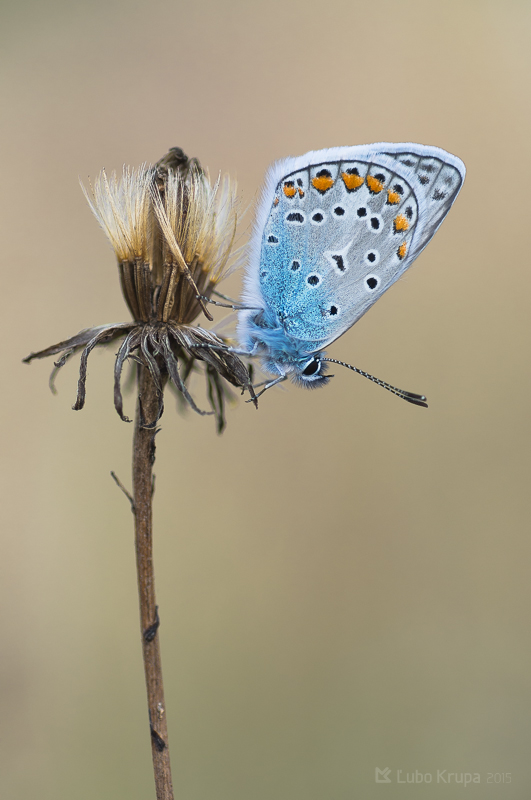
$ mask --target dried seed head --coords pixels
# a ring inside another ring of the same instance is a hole
[[[114,173],[108,178],[105,171],[101,172],[89,191],[82,187],[92,210],[109,239],[118,259],[124,296],[135,319],[145,321],[173,321],[180,324],[190,324],[202,309],[210,317],[198,295],[209,296],[216,284],[230,271],[238,265],[238,253],[232,254],[238,211],[235,185],[228,176],[220,177],[213,186],[196,160],[188,160],[181,150],[175,149],[153,167],[144,165],[137,169],[125,167],[120,178]]]
[[[94,348],[114,340],[122,340],[115,362],[114,408],[125,421],[121,389],[122,370],[127,360],[132,359],[149,371],[159,397],[159,408],[155,425],[163,411],[163,390],[168,379],[187,404],[200,414],[214,414],[220,432],[224,425],[224,405],[227,394],[226,382],[249,392],[255,404],[256,398],[247,367],[231,350],[224,341],[211,332],[190,325],[201,310],[210,318],[202,297],[209,297],[217,283],[239,263],[239,251],[232,253],[237,221],[238,206],[235,186],[228,177],[219,178],[213,186],[197,161],[189,158],[178,148],[174,148],[154,166],[144,165],[137,169],[125,167],[120,178],[113,172],[109,179],[103,170],[88,191],[82,187],[91,208],[110,241],[118,260],[122,289],[134,321],[94,327],[82,331],[74,337],[28,356],[25,361],[59,354],[52,376],[76,352],[82,352],[75,409],[81,409],[85,402],[88,357]],[[203,371],[206,381],[211,412],[201,411],[190,394],[187,383],[193,371]]]

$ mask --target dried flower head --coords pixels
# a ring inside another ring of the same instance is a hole
[[[159,398],[159,410],[155,425],[163,411],[163,389],[168,378],[189,405],[200,414],[216,414],[218,430],[224,427],[224,405],[227,389],[221,378],[249,393],[255,399],[247,367],[214,333],[191,324],[201,312],[212,321],[205,303],[221,279],[237,266],[239,251],[233,252],[238,210],[235,187],[228,177],[220,178],[212,185],[197,160],[188,158],[179,148],[174,148],[154,166],[144,165],[136,169],[125,167],[120,178],[114,172],[109,178],[104,169],[88,190],[83,190],[93,212],[107,236],[117,257],[122,291],[134,321],[90,328],[65,341],[28,356],[24,361],[60,354],[53,375],[73,353],[82,350],[75,410],[84,406],[88,355],[95,347],[117,339],[123,339],[116,357],[114,398],[116,409],[122,419],[128,421],[123,411],[121,380],[123,365],[131,358],[143,364],[151,373]],[[204,370],[211,412],[200,411],[187,388],[187,378],[198,369]]]

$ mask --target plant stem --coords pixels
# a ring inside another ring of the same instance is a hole
[[[144,366],[139,366],[138,386],[139,394],[137,405],[133,446],[133,490],[135,525],[135,541],[140,610],[141,635],[149,714],[153,765],[157,800],[174,800],[172,785],[165,705],[158,631],[159,621],[155,597],[152,539],[152,508],[153,478],[152,471],[155,458],[155,429],[142,428],[142,422],[147,425],[156,418],[158,407],[157,392],[149,372]]]

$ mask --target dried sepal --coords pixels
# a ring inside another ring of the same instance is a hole
[[[169,337],[164,337],[162,341],[163,353],[165,360],[167,370],[170,378],[175,387],[181,392],[188,405],[197,413],[203,416],[211,413],[200,409],[196,404],[187,388],[185,381],[182,378],[179,371],[179,362],[173,351]]]
[[[219,431],[223,429],[224,396],[228,393],[221,382],[221,378],[249,393],[256,403],[254,391],[246,365],[233,353],[221,339],[211,332],[192,326],[177,325],[171,322],[150,324],[128,323],[100,326],[84,330],[69,339],[26,357],[25,362],[53,355],[61,355],[54,365],[50,380],[52,391],[54,378],[58,371],[75,352],[81,352],[78,387],[74,410],[81,410],[85,405],[88,358],[95,348],[124,337],[116,355],[114,371],[114,406],[122,421],[131,421],[124,412],[121,384],[124,365],[129,360],[133,360],[149,369],[159,400],[158,414],[150,426],[155,426],[162,415],[164,407],[163,396],[164,386],[168,377],[187,405],[200,415],[215,415]],[[207,394],[212,410],[207,412],[199,408],[189,391],[186,383],[192,371],[203,366],[207,385]],[[183,375],[179,370],[183,364]]]
[[[133,351],[137,349],[140,341],[141,332],[137,329],[132,329],[127,335],[123,341],[116,356],[114,372],[114,402],[115,408],[121,419],[127,422],[132,422],[123,412],[123,400],[121,386],[121,380],[123,367],[126,361],[130,358]]]
[[[225,417],[225,401],[228,393],[221,380],[219,374],[211,365],[207,365],[206,371],[207,389],[207,396],[216,419],[217,429],[218,434],[222,433],[226,424]]]
[[[37,352],[31,353],[23,359],[23,363],[30,363],[32,360],[44,358],[71,350],[73,352],[84,346],[100,332],[106,331],[108,335],[107,341],[122,335],[123,331],[131,329],[135,323],[130,322],[126,323],[110,324],[81,330],[77,335]],[[56,363],[57,367],[63,366],[66,359],[63,355],[62,363]]]
[[[235,355],[224,342],[212,332],[192,326],[178,326],[169,324],[168,329],[178,345],[182,347],[190,357],[210,364],[220,375],[233,385],[249,391],[254,400],[254,391],[249,378],[249,371],[247,367],[236,354]]]

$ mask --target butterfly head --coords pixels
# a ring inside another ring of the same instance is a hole
[[[299,385],[311,389],[320,387],[325,385],[329,382],[331,375],[326,375],[327,365],[322,359],[323,353],[315,353],[310,357],[296,361],[291,372],[291,377],[294,382]]]

